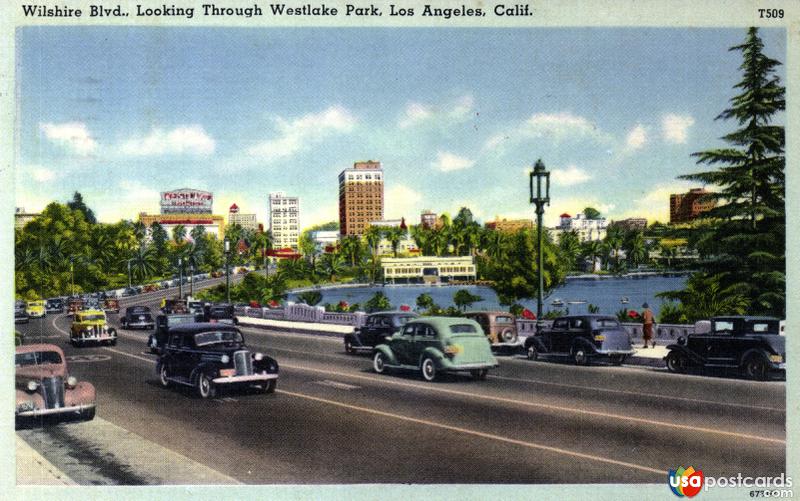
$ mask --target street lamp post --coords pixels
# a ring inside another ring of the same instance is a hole
[[[543,266],[543,222],[544,206],[550,203],[549,193],[550,181],[550,173],[546,171],[543,163],[540,158],[536,163],[533,170],[530,174],[530,203],[536,205],[537,223],[538,249],[538,282],[537,315],[537,332],[541,331],[542,323],[544,283]],[[542,180],[545,179],[545,192],[543,197],[542,188]],[[536,190],[534,194],[534,177],[536,177]]]
[[[183,273],[182,263],[183,261],[181,257],[178,258],[179,276],[179,299],[183,299],[182,291],[183,279]]]
[[[133,287],[132,286],[131,269],[131,263],[133,259],[132,257],[131,259],[127,260],[127,264],[129,283],[129,288]]]
[[[75,295],[74,286],[74,262],[71,258],[70,263],[71,283],[71,295],[73,296]]]
[[[230,284],[229,263],[230,241],[227,237],[224,240],[225,268],[226,278],[226,291],[227,303],[230,304]]]

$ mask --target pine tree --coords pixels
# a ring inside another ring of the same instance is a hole
[[[702,271],[719,280],[722,295],[743,295],[749,302],[748,312],[785,316],[785,159],[784,155],[785,137],[783,125],[774,125],[773,120],[785,109],[785,90],[774,71],[781,63],[764,55],[757,28],[750,28],[745,42],[729,49],[743,53],[741,68],[744,77],[734,88],[741,92],[730,100],[731,106],[715,118],[737,121],[739,128],[721,138],[731,146],[694,153],[698,164],[713,166],[717,169],[681,176],[681,178],[705,183],[716,187],[717,191],[708,197],[716,199],[719,204],[705,215],[719,221],[713,229],[708,256],[701,264]]]

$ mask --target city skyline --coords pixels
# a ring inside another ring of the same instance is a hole
[[[669,195],[700,186],[674,178],[698,170],[690,153],[723,144],[719,140],[734,124],[713,120],[726,105],[740,76],[738,55],[726,49],[741,42],[744,29],[406,29],[335,29],[281,29],[35,28],[18,30],[18,96],[17,205],[36,212],[51,200],[65,201],[77,190],[104,222],[156,212],[159,192],[186,186],[215,192],[215,212],[222,214],[233,202],[266,220],[269,192],[284,191],[302,199],[301,227],[338,219],[337,174],[357,161],[380,160],[385,174],[385,217],[417,221],[423,209],[452,213],[467,205],[481,221],[534,217],[528,202],[526,170],[540,157],[552,174],[552,203],[545,213],[545,224],[556,226],[559,214],[594,206],[611,220],[637,216],[669,221]],[[785,29],[761,29],[767,55],[785,61]]]

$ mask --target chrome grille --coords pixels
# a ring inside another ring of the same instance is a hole
[[[59,376],[55,377],[45,378],[42,381],[42,395],[45,403],[45,407],[49,409],[56,408],[60,408],[64,406],[64,387],[63,378]]]
[[[236,351],[233,356],[235,369],[236,369],[236,375],[253,375],[253,365],[252,358],[249,351],[245,350],[240,351]]]

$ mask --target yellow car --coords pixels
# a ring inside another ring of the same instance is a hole
[[[41,318],[45,317],[46,313],[45,308],[45,301],[39,300],[35,300],[33,301],[28,301],[26,305],[26,312],[30,318]]]
[[[105,312],[101,310],[83,310],[75,313],[74,319],[71,328],[70,337],[70,341],[73,346],[85,345],[87,343],[106,343],[113,346],[117,341],[117,332],[113,327],[109,327],[107,323]]]

